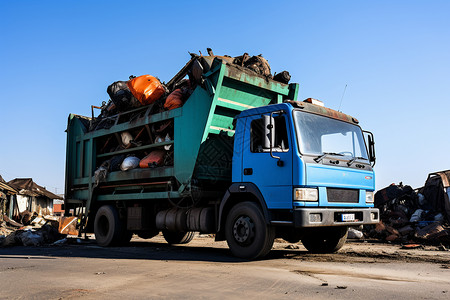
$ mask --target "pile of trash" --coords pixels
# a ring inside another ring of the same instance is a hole
[[[285,84],[289,83],[291,77],[288,71],[283,71],[277,74],[272,75],[270,66],[267,60],[260,54],[255,56],[251,56],[247,53],[236,57],[214,55],[211,49],[207,48],[208,56],[198,55],[190,52],[191,58],[189,62],[167,83],[161,82],[158,78],[151,75],[129,76],[129,81],[117,81],[108,86],[107,91],[110,98],[109,102],[103,102],[101,107],[92,106],[101,109],[99,116],[93,119],[89,126],[89,131],[108,128],[114,125],[114,120],[109,117],[125,112],[138,109],[135,115],[129,119],[135,119],[139,114],[139,108],[146,107],[152,104],[151,112],[156,113],[171,110],[177,108],[182,107],[197,86],[204,86],[205,81],[202,75],[210,71],[213,64],[214,59],[220,59],[228,64],[232,64],[236,67],[241,68],[262,76],[268,80],[271,79]]]
[[[116,81],[107,87],[107,92],[110,98],[109,102],[103,102],[102,107],[92,106],[92,119],[79,117],[85,124],[88,131],[107,129],[118,123],[119,116],[121,122],[132,122],[148,115],[172,110],[183,106],[195,89],[200,86],[206,89],[206,84],[204,74],[213,71],[215,59],[219,59],[223,62],[241,70],[259,75],[266,80],[273,80],[285,84],[289,83],[291,76],[287,71],[272,75],[270,66],[267,60],[261,55],[252,56],[247,53],[237,57],[215,55],[209,47],[207,56],[190,53],[191,58],[188,62],[168,83],[162,82],[156,77],[151,75],[130,76],[128,81]],[[173,151],[171,142],[173,138],[173,120],[166,120],[138,130],[121,132],[120,135],[112,135],[100,141],[101,145],[98,150],[98,154],[102,155],[151,144],[161,144],[161,146],[149,152],[141,151],[139,153],[115,155],[104,161],[99,161],[94,176],[94,181],[97,186],[105,180],[109,172],[131,170],[137,168],[153,168],[173,165]],[[100,114],[95,118],[93,108],[101,109]]]
[[[23,230],[20,229],[12,232],[7,236],[0,236],[0,247],[19,246],[39,246],[45,244],[52,244],[60,240],[65,238],[65,235],[60,234],[56,228],[50,225],[45,225],[40,228],[36,229],[31,229],[31,228]]]
[[[369,237],[380,239],[386,241],[406,244],[416,242],[434,244],[439,244],[450,245],[450,170],[428,174],[428,179],[423,187],[415,190],[409,186],[401,183],[398,185],[393,184],[379,191],[375,195],[375,207],[379,208],[380,212],[380,222],[374,226],[364,226],[364,234]]]
[[[56,218],[50,216],[47,220],[40,217],[36,217],[31,220],[32,225],[25,226],[10,219],[5,215],[3,215],[3,219],[0,223],[0,247],[19,246],[38,246],[46,244],[52,244],[65,238],[67,235],[59,233],[57,225],[60,223],[54,219]]]

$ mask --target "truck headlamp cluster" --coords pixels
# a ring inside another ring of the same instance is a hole
[[[317,188],[294,188],[294,201],[318,201],[318,192]]]
[[[374,203],[374,195],[373,191],[366,191],[366,203]]]

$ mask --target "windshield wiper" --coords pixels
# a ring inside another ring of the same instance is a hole
[[[326,156],[332,155],[337,156],[344,156],[344,154],[338,153],[328,152],[324,152],[323,154],[315,158],[314,161],[316,161],[318,163],[323,160]]]
[[[368,160],[366,158],[362,157],[354,157],[348,161],[347,164],[349,166],[351,166],[355,160],[360,159]]]

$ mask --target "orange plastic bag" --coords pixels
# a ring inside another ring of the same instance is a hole
[[[141,160],[139,164],[140,168],[144,168],[155,167],[163,165],[164,161],[165,153],[167,153],[163,150],[154,150],[149,154]]]
[[[181,107],[183,106],[183,102],[182,97],[183,99],[183,94],[181,89],[176,89],[168,96],[165,102],[164,107],[165,108],[169,110],[170,110]]]
[[[133,95],[138,101],[144,105],[150,104],[154,102],[164,95],[165,91],[164,87],[157,78],[150,75],[144,75],[131,79],[127,83],[127,85]]]

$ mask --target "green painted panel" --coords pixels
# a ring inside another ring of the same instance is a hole
[[[82,177],[86,177],[90,176],[89,171],[89,164],[92,160],[88,158],[92,158],[91,140],[84,140],[83,143],[83,152],[81,157],[82,167]]]
[[[72,192],[72,198],[77,199],[83,200],[87,200],[89,197],[89,192],[86,188],[86,190],[77,190]]]
[[[253,106],[244,106],[231,102],[231,101],[219,98],[217,102],[216,103],[216,108],[219,107],[231,110],[235,112],[238,114],[242,111],[247,110],[245,109],[253,108]]]
[[[262,76],[256,74],[250,70],[244,68],[240,68],[233,66],[228,66],[225,76],[235,80],[237,82],[255,86],[255,87],[262,92],[265,90],[269,91],[273,93],[285,95],[287,96],[289,92],[289,85],[278,82],[277,81],[269,80]]]
[[[202,142],[202,138],[205,130],[207,120],[210,114],[211,104],[212,100],[207,91],[201,88],[197,88],[182,108],[182,114],[174,119],[174,139],[175,143],[174,148],[174,156],[175,176],[180,183],[184,184],[188,184],[192,176],[199,149]]]
[[[255,86],[231,80],[225,78],[220,92],[219,99],[224,99],[224,101],[228,101],[240,104],[246,109],[251,108],[267,105],[271,103],[275,103],[278,94],[273,92],[269,90],[261,89]]]
[[[297,101],[298,99],[299,88],[299,84],[295,83],[291,83],[289,86],[290,89],[288,97],[289,100]]]
[[[109,194],[111,195],[101,195],[97,196],[96,200],[99,201],[116,201],[120,200],[124,201],[129,200],[143,200],[162,199],[166,199],[170,197],[172,199],[180,198],[180,194],[177,192],[172,191],[170,192],[160,192],[138,193],[116,194],[115,195]]]
[[[233,118],[231,117],[220,115],[215,114],[213,119],[211,123],[211,126],[228,129],[233,129],[232,122],[233,122]]]
[[[87,185],[89,181],[90,180],[86,177],[84,178],[77,178],[73,180],[73,184],[76,185]]]
[[[82,161],[82,143],[76,141],[77,137],[82,136],[85,134],[86,129],[82,122],[78,119],[79,117],[71,113],[68,118],[67,131],[66,156],[66,167],[65,178],[66,182],[65,187],[65,195],[70,197],[71,189],[76,178],[80,178],[82,174],[82,167],[81,169]]]

